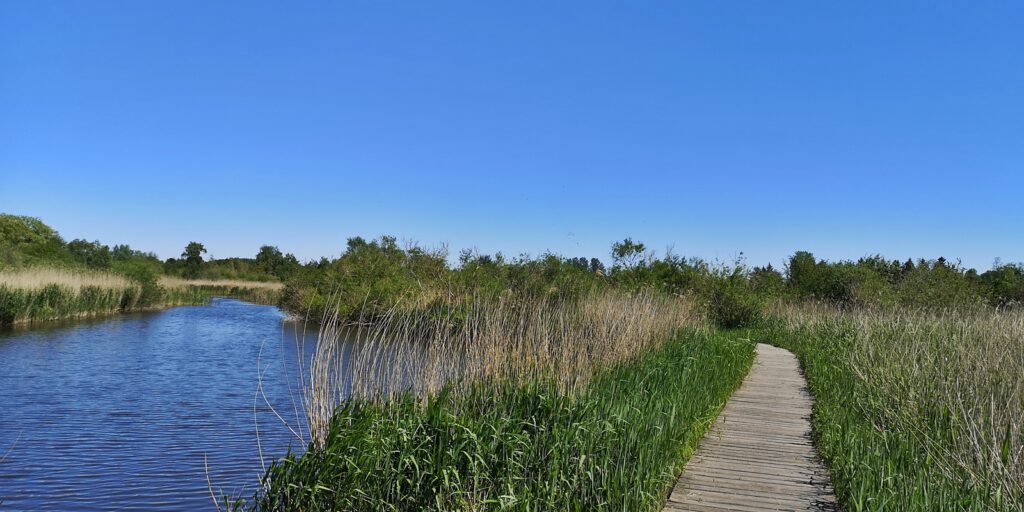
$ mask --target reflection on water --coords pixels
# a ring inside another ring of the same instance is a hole
[[[218,298],[209,306],[177,308],[157,313],[125,315],[102,320],[37,329],[0,332],[0,458],[10,449],[0,468],[0,498],[3,510],[182,510],[213,509],[206,470],[217,494],[248,497],[255,491],[262,471],[256,433],[258,428],[265,458],[305,448],[260,398],[253,406],[261,366],[264,370],[262,390],[275,409],[295,427],[302,415],[297,386],[299,354],[311,355],[315,332],[303,337],[278,309]]]

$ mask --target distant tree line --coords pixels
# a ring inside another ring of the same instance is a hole
[[[181,277],[188,279],[235,279],[260,281],[285,280],[301,266],[293,254],[284,254],[276,247],[265,244],[253,258],[205,259],[207,250],[202,243],[191,241],[185,246],[180,257],[161,261],[156,254],[133,249],[128,244],[116,244],[111,247],[97,240],[75,239],[67,242],[51,227],[34,217],[0,214],[0,268],[39,265],[57,266],[117,272],[144,281],[151,281],[162,275]]]
[[[376,239],[350,238],[340,256],[300,263],[296,257],[268,244],[261,247],[253,258],[206,259],[207,249],[201,242],[189,241],[179,257],[160,261],[156,255],[121,244],[110,247],[98,241],[77,239],[66,243],[55,230],[35,218],[0,214],[0,268],[39,264],[65,265],[118,272],[147,283],[162,275],[196,279],[278,280],[286,283],[282,305],[292,310],[320,313],[332,293],[339,297],[342,316],[355,317],[368,311],[383,311],[399,303],[428,300],[441,309],[457,294],[512,292],[570,298],[595,289],[651,290],[676,296],[691,295],[703,300],[720,323],[734,326],[752,322],[765,302],[772,300],[815,300],[850,306],[900,306],[926,308],[995,306],[1006,307],[1024,304],[1024,265],[998,262],[983,274],[942,258],[899,261],[876,255],[852,261],[825,261],[804,250],[794,253],[781,270],[772,266],[748,267],[741,259],[724,265],[668,252],[659,256],[641,242],[628,238],[610,245],[610,267],[594,256],[567,257],[551,253],[507,257],[500,253],[490,255],[464,249],[452,264],[446,248],[428,249],[412,243],[400,245],[395,237],[383,236]]]
[[[447,297],[467,293],[523,293],[572,298],[593,289],[612,288],[635,290],[650,289],[671,295],[696,297],[706,305],[714,321],[727,326],[745,326],[760,317],[766,303],[773,300],[822,301],[845,306],[897,306],[923,308],[1006,306],[1024,304],[1024,265],[999,263],[982,274],[942,258],[899,261],[872,256],[853,261],[831,262],[815,258],[811,252],[797,251],[780,270],[771,265],[750,267],[740,260],[725,264],[680,256],[670,251],[659,257],[641,242],[628,238],[611,245],[611,266],[607,268],[597,257],[566,257],[546,252],[537,258],[525,255],[509,258],[500,253],[491,255],[465,250],[459,253],[456,265],[450,265],[446,249],[427,250],[411,243],[400,247],[395,237],[383,236],[370,242],[360,237],[349,239],[346,249],[338,259],[324,259],[298,267],[286,282],[285,305],[294,311],[319,311],[333,292],[343,315],[354,318],[372,311],[382,311],[413,298],[434,297],[436,307],[443,307]]]

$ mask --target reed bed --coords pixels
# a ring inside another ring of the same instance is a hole
[[[168,305],[205,304],[214,296],[226,296],[255,303],[274,305],[279,303],[284,285],[282,283],[236,280],[190,280],[165,276],[160,278],[159,283],[163,293],[163,304]]]
[[[52,285],[58,285],[73,290],[77,292],[86,287],[95,287],[107,289],[124,289],[137,285],[123,276],[107,272],[92,272],[88,271],[41,267],[31,267],[22,269],[0,271],[0,286],[31,291],[37,291]]]
[[[26,324],[61,319],[99,316],[122,312],[157,309],[181,305],[207,304],[212,296],[223,295],[263,304],[275,304],[279,302],[283,285],[278,283],[232,280],[187,280],[163,277],[158,281],[136,281],[116,273],[48,267],[31,267],[0,271],[0,325]]]
[[[303,400],[308,420],[308,451],[276,461],[267,472],[263,489],[248,506],[260,510],[656,510],[704,431],[748,370],[753,358],[753,342],[708,330],[691,302],[657,295],[607,292],[574,299],[530,298],[508,294],[491,298],[473,297],[454,306],[399,307],[371,324],[345,325],[329,314],[323,321]]]
[[[284,288],[284,284],[279,282],[251,281],[246,280],[230,279],[217,280],[209,279],[186,279],[169,276],[164,276],[159,279],[159,284],[166,288],[197,287],[247,288],[276,291],[280,292]]]
[[[0,272],[0,324],[17,324],[68,318],[92,316],[132,310],[138,306],[143,291],[140,285],[116,274],[47,268],[28,268]]]
[[[322,319],[304,402],[311,430],[310,439],[320,448],[326,443],[327,427],[335,409],[351,398],[383,402],[407,393],[422,397],[431,396],[455,382],[455,393],[468,384],[485,380],[527,382],[540,378],[554,382],[562,394],[572,394],[584,387],[594,372],[666,342],[676,328],[699,324],[699,315],[692,303],[649,293],[631,294],[609,292],[572,300],[521,297],[509,294],[489,299],[474,297],[457,306],[440,310],[425,302],[412,307],[399,305],[372,323],[361,321],[349,326],[333,313]]]
[[[792,348],[800,356],[817,402],[814,423],[820,449],[828,460],[842,500],[847,510],[1022,510],[1024,504],[1024,310],[937,310],[869,309],[842,310],[820,304],[779,307],[776,312],[781,321],[769,331],[778,344]]]

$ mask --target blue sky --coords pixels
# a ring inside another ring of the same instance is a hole
[[[502,2],[40,2],[0,1],[0,211],[41,217],[69,239],[83,237],[176,255],[189,240],[202,241],[216,257],[253,255],[266,242],[305,259],[340,253],[348,236],[389,234],[426,245],[495,252],[607,257],[610,242],[630,236],[660,251],[671,244],[679,254],[728,260],[743,252],[751,264],[777,263],[801,248],[833,260],[879,253],[894,258],[943,256],[986,269],[995,257],[1024,262],[1024,3],[858,2]]]

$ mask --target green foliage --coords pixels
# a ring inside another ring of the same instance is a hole
[[[187,245],[180,258],[170,258],[161,264],[154,254],[135,250],[124,244],[109,247],[100,242],[77,239],[66,244],[57,232],[37,218],[0,214],[0,268],[32,265],[113,270],[139,280],[149,298],[159,294],[150,282],[161,274],[196,279],[228,279],[288,282],[282,298],[285,307],[295,312],[312,311],[312,318],[319,318],[329,293],[343,295],[342,317],[355,317],[358,311],[381,312],[412,297],[436,299],[483,292],[524,291],[534,295],[575,296],[596,288],[611,286],[633,291],[652,289],[673,295],[697,294],[709,300],[723,323],[746,322],[725,313],[757,309],[746,288],[759,298],[814,299],[850,306],[871,305],[934,308],[988,304],[1005,308],[1024,304],[1024,265],[998,264],[982,274],[942,259],[898,262],[875,255],[852,261],[830,262],[816,259],[811,252],[797,251],[788,261],[785,277],[769,265],[744,274],[749,286],[722,286],[715,276],[724,269],[696,258],[683,258],[670,252],[660,259],[642,242],[627,238],[611,245],[612,266],[608,270],[598,258],[568,257],[547,253],[535,258],[523,255],[510,260],[501,255],[481,255],[471,251],[462,252],[457,267],[449,267],[445,251],[429,251],[416,246],[400,248],[393,237],[384,236],[369,242],[360,237],[351,238],[344,254],[336,260],[323,259],[303,265],[273,245],[263,245],[254,258],[229,258],[204,261],[205,247],[194,240]]]
[[[190,241],[181,255],[184,262],[183,276],[187,278],[197,278],[204,262],[202,254],[207,252],[206,248],[201,243]]]
[[[878,275],[867,268],[844,262],[833,264],[823,261],[817,261],[811,252],[799,251],[790,258],[788,266],[789,284],[798,296],[812,298],[841,303],[854,303],[864,294],[859,291],[874,279],[879,279]]]
[[[233,257],[220,259],[211,259],[203,264],[196,278],[213,280],[224,279],[229,279],[255,281],[275,281],[276,277],[260,268],[255,258],[243,258]]]
[[[620,242],[616,242],[612,244],[611,254],[613,259],[614,266],[627,269],[631,269],[642,263],[646,248],[644,244],[640,242],[634,242],[631,238],[627,238]]]
[[[186,276],[213,280],[224,279],[247,281],[274,281],[276,277],[289,275],[299,264],[293,255],[273,254],[272,272],[265,271],[254,258],[237,258],[203,261],[205,246],[196,242],[189,243],[180,260],[172,258],[162,264],[154,253],[135,250],[126,244],[115,244],[112,249],[99,241],[76,239],[66,244],[55,230],[36,218],[0,214],[0,269],[15,267],[21,270],[39,268],[44,274],[48,271],[89,274],[91,270],[107,270],[128,278],[132,285],[121,288],[101,287],[78,287],[59,282],[41,290],[27,290],[9,286],[0,291],[0,323],[33,322],[59,318],[87,316],[181,304],[203,304],[216,295],[225,295],[262,303],[278,304],[280,292],[272,287],[247,287],[232,283],[221,285],[185,286],[165,289],[159,285],[161,275]]]
[[[286,308],[299,312],[308,312],[313,319],[320,319],[329,295],[337,295],[338,312],[342,318],[354,318],[362,314],[373,317],[418,294],[441,293],[440,280],[448,275],[448,267],[443,252],[429,252],[417,247],[399,248],[394,237],[383,236],[369,242],[359,236],[349,239],[345,253],[338,259],[320,264],[311,264],[299,270],[287,284],[282,300]]]
[[[989,282],[979,279],[975,271],[965,269],[957,264],[950,264],[943,257],[930,261],[921,259],[915,264],[912,260],[902,263],[877,256],[862,258],[855,262],[835,262],[819,261],[809,252],[799,251],[789,259],[787,286],[796,297],[811,298],[846,305],[878,305],[889,306],[898,304],[921,308],[943,308],[979,305],[986,299],[993,303],[1005,303],[1013,300],[1010,296],[1016,284],[1013,275],[1001,288],[996,284],[999,280],[994,278]]]
[[[765,267],[755,267],[750,274],[750,286],[753,291],[764,297],[778,297],[782,296],[786,293],[784,276],[770,264]]]
[[[132,249],[128,244],[119,244],[112,247],[111,254],[113,263],[129,261],[144,261],[150,264],[159,266],[160,262],[156,254]]]
[[[264,245],[260,249],[255,259],[255,264],[262,272],[276,277],[281,280],[285,280],[294,274],[299,269],[299,262],[293,254],[283,254],[276,246]]]
[[[70,254],[74,261],[92,269],[109,269],[113,261],[110,248],[98,241],[89,242],[81,239],[76,239],[67,244],[66,249]]]
[[[644,259],[625,264],[616,264],[611,268],[610,279],[615,285],[630,290],[638,290],[648,288],[656,289],[672,295],[683,295],[702,288],[711,275],[711,268],[705,261],[695,258],[686,259],[670,252],[662,259],[650,254]],[[638,247],[642,248],[643,244],[637,244],[628,239],[622,244],[632,244],[634,251]],[[613,246],[613,254],[623,249],[619,243]]]
[[[164,274],[170,276],[182,276],[184,269],[184,261],[176,258],[168,258],[163,262],[162,266]]]
[[[714,325],[724,328],[735,328],[752,327],[761,320],[764,310],[764,299],[754,291],[742,265],[737,265],[732,269],[723,269],[717,272],[709,280],[704,296],[708,311],[708,317]]]
[[[139,289],[133,286],[114,288],[94,286],[85,286],[77,290],[57,284],[52,284],[36,289],[22,289],[0,285],[0,325],[29,322],[38,322],[58,319],[91,316],[132,310],[139,306]]]
[[[342,318],[369,320],[396,305],[402,307],[413,299],[423,299],[420,303],[447,302],[455,303],[457,298],[476,294],[491,295],[513,292],[539,297],[574,297],[607,284],[600,260],[581,258],[566,258],[549,253],[536,258],[521,256],[509,261],[502,255],[481,255],[468,250],[461,253],[458,268],[449,268],[444,251],[430,251],[414,245],[404,248],[399,247],[393,237],[384,236],[368,242],[360,237],[351,238],[344,253],[337,259],[312,262],[298,269],[287,282],[283,300],[285,307],[293,311],[308,312],[312,319],[320,319],[329,294],[337,295],[338,312]]]
[[[199,285],[191,284],[186,286],[176,287],[161,287],[161,304],[166,306],[177,305],[195,305],[208,304],[213,297],[229,297],[257,304],[279,305],[281,300],[281,294],[279,290],[260,287],[225,284],[205,284]]]
[[[566,258],[548,252],[536,259],[523,255],[508,261],[500,253],[493,257],[465,251],[460,256],[460,266],[455,272],[455,280],[460,290],[477,291],[496,293],[516,291],[539,297],[547,296],[570,297],[578,296],[587,291],[604,286],[603,266],[593,259],[589,261],[584,257]]]
[[[945,308],[980,305],[984,299],[975,282],[967,277],[965,270],[956,265],[949,265],[942,257],[932,263],[921,259],[914,269],[902,276],[896,287],[900,304],[913,307],[930,307]]]
[[[789,298],[821,300],[844,305],[902,305],[920,308],[946,308],[956,306],[989,304],[1006,308],[1024,303],[1024,265],[997,265],[982,274],[942,259],[898,262],[875,255],[854,261],[830,262],[816,259],[810,252],[798,251],[788,261],[785,277],[769,265],[744,274],[749,286],[721,286],[714,277],[724,269],[696,258],[683,258],[670,252],[660,259],[642,242],[627,238],[611,245],[612,266],[608,270],[598,258],[566,257],[549,253],[533,258],[524,255],[510,260],[501,255],[481,255],[471,251],[462,252],[457,267],[449,267],[445,251],[431,251],[415,246],[400,248],[393,237],[384,236],[369,242],[360,237],[351,238],[344,254],[336,260],[323,259],[303,265],[274,246],[264,244],[254,258],[229,258],[204,261],[205,247],[199,242],[189,242],[179,259],[171,258],[160,264],[154,254],[134,250],[126,245],[114,245],[112,249],[98,241],[74,240],[66,244],[57,232],[37,218],[0,214],[0,268],[37,264],[111,270],[137,277],[143,265],[154,277],[160,274],[197,279],[280,280],[289,284],[283,294],[283,306],[295,312],[312,311],[312,318],[320,318],[328,294],[337,293],[343,296],[342,317],[355,317],[358,311],[381,312],[412,297],[435,299],[482,292],[526,291],[534,295],[575,296],[596,288],[611,286],[636,291],[649,288],[673,295],[697,294],[712,300],[724,323],[743,322],[724,313],[757,309],[746,288],[759,298]]]
[[[66,262],[70,260],[64,248],[64,241],[57,232],[37,218],[24,216],[18,216],[0,213],[0,268],[7,266],[11,267],[30,264],[38,262],[48,262],[53,261]]]
[[[814,299],[847,306],[888,306],[903,305],[920,308],[946,308],[958,305],[979,305],[984,302],[1004,306],[1024,302],[1024,273],[1021,266],[1003,265],[980,276],[942,259],[900,262],[872,255],[855,261],[827,262],[804,250],[793,254],[788,263],[785,276],[770,265],[724,279],[722,275],[732,271],[726,267],[669,253],[659,258],[642,243],[629,238],[612,245],[613,266],[606,270],[598,258],[568,257],[547,253],[535,258],[523,255],[509,260],[501,254],[486,255],[467,250],[460,253],[457,267],[449,268],[443,253],[426,251],[417,247],[399,248],[391,236],[368,242],[359,237],[351,239],[345,253],[336,260],[323,259],[281,274],[273,264],[287,258],[271,245],[262,248],[256,264],[263,270],[289,276],[284,294],[284,306],[295,312],[311,311],[311,318],[320,319],[327,295],[338,292],[342,297],[341,317],[355,320],[361,311],[377,313],[413,297],[444,300],[472,293],[496,294],[515,290],[538,296],[574,297],[596,288],[613,287],[633,291],[652,289],[671,295],[697,295],[702,297],[719,325],[752,325],[768,299]]]
[[[1010,265],[1012,264],[1002,265],[998,263],[992,269],[982,274],[979,279],[980,284],[986,292],[986,299],[991,303],[998,306],[1008,306],[1014,304],[1024,304],[1024,264]]]
[[[159,271],[160,267],[158,262],[153,262],[142,259],[130,259],[116,262],[115,266],[116,271],[137,283],[140,287],[140,293],[136,302],[139,307],[151,307],[160,304],[164,298],[164,291],[159,284]]]
[[[266,476],[266,487],[249,506],[258,510],[586,510],[657,510],[706,429],[747,372],[754,356],[750,340],[689,332],[658,349],[603,372],[578,396],[565,396],[544,380],[518,385],[502,382],[485,382],[460,393],[445,391],[423,403],[409,396],[387,404],[352,401],[336,410],[326,448],[289,456],[271,465]]]

